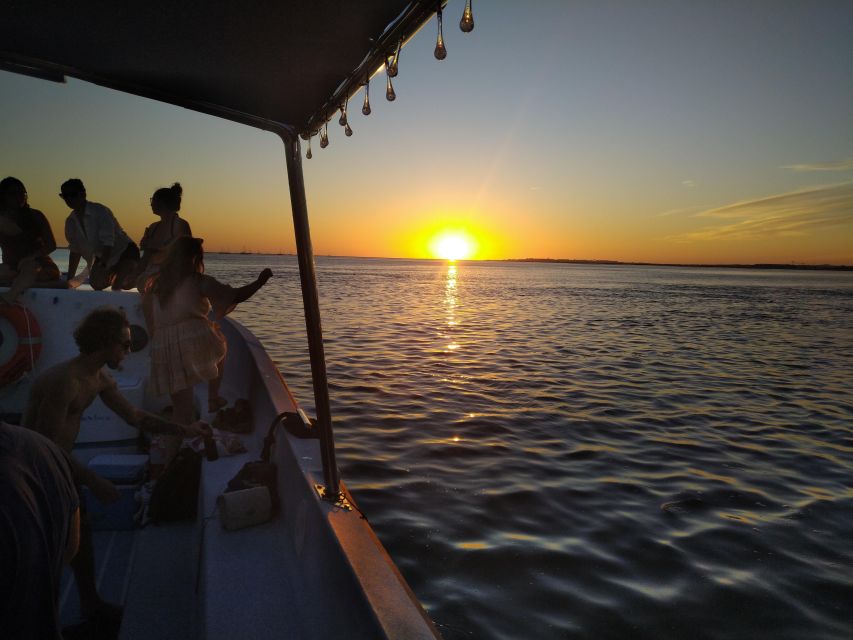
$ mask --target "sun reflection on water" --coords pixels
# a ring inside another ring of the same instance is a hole
[[[457,350],[460,346],[451,333],[458,324],[456,317],[458,267],[454,264],[448,264],[445,286],[445,294],[444,298],[446,311],[446,325],[449,331],[443,335],[451,340],[446,346],[447,351],[452,352]]]

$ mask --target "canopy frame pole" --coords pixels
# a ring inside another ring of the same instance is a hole
[[[319,303],[319,298],[313,250],[310,234],[299,138],[290,131],[279,131],[280,136],[285,145],[287,169],[302,294],[308,342],[311,369],[325,487],[320,493],[321,497],[332,502],[338,502],[341,492],[335,450]]]

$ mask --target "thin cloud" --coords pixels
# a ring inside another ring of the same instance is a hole
[[[829,171],[845,171],[853,168],[853,157],[842,160],[819,163],[809,163],[789,165],[782,166],[782,168],[800,172]]]
[[[700,205],[701,206],[695,206],[680,208],[672,209],[655,214],[654,217],[667,217],[675,215],[684,214],[691,214],[700,210],[704,207]]]
[[[839,184],[803,190],[735,203],[726,206],[699,212],[695,217],[738,221],[669,238],[678,241],[733,239],[740,239],[775,236],[804,236],[815,230],[853,223],[853,182]]]
[[[689,188],[694,188],[698,185],[697,184],[694,180],[688,179],[687,180],[683,180],[681,184],[686,187]]]

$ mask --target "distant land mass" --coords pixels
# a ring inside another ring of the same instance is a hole
[[[461,260],[457,262],[509,262],[571,264],[601,265],[646,266],[679,267],[688,268],[713,268],[797,270],[839,271],[853,271],[853,265],[778,263],[754,263],[750,264],[712,263],[703,264],[689,263],[672,263],[638,262],[611,260],[566,259],[548,258],[509,258],[507,259],[477,260],[478,259]],[[220,250],[207,252],[208,254],[231,255],[258,255],[281,256],[296,256],[293,252],[265,252]],[[317,257],[360,258],[370,259],[417,260],[442,261],[438,258],[392,258],[380,256],[350,256],[326,254],[314,254]],[[68,247],[60,246],[57,249],[68,249]]]
[[[575,264],[607,265],[644,266],[656,266],[698,268],[723,268],[746,269],[825,270],[853,271],[853,265],[811,264],[802,264],[792,263],[788,264],[766,263],[744,264],[709,264],[675,263],[627,262],[611,260],[584,260],[540,258],[523,258],[521,259],[508,259],[504,262],[523,262],[546,263]]]

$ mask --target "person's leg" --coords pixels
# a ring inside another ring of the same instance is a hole
[[[112,288],[114,290],[126,290],[135,287],[136,262],[121,260],[116,268]]]
[[[7,292],[0,293],[0,301],[12,304],[17,300],[18,296],[35,283],[38,273],[38,264],[33,257],[23,259],[19,263],[17,276],[15,276]]]
[[[123,253],[120,259],[114,268],[114,278],[112,288],[114,290],[126,290],[134,287],[138,269],[139,261],[139,252],[137,247],[134,243],[130,243]]]
[[[193,392],[193,388],[187,388],[171,394],[172,406],[172,420],[180,424],[187,425],[193,422],[195,410]],[[175,456],[183,440],[180,436],[163,436],[163,440],[165,449],[165,464],[168,464]]]
[[[91,528],[87,514],[81,512],[79,544],[78,551],[70,563],[78,590],[80,602],[80,609],[83,617],[88,617],[102,606],[103,602],[97,591],[95,575],[94,557]],[[80,497],[81,503],[84,498],[82,493]]]
[[[113,274],[111,270],[101,263],[94,263],[91,268],[89,278],[89,283],[92,289],[100,291],[110,286],[113,279]]]
[[[227,405],[227,400],[219,396],[219,392],[222,380],[224,369],[224,358],[217,363],[217,376],[209,381],[208,386],[208,411],[212,413]]]
[[[193,389],[190,387],[171,394],[172,403],[172,420],[180,424],[186,425],[193,422],[195,411]]]

